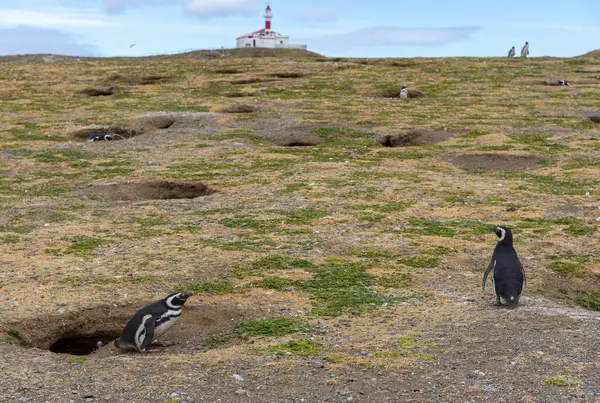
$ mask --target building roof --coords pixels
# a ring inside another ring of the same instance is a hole
[[[283,35],[271,30],[267,30],[263,28],[263,29],[256,31],[252,33],[238,36],[238,38],[246,37],[261,36],[265,36],[286,38],[288,37],[287,35]]]

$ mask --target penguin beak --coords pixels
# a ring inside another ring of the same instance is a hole
[[[495,233],[497,232],[497,227],[493,227],[489,228],[489,230]]]

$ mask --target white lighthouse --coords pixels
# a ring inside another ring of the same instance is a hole
[[[272,30],[272,20],[273,16],[271,6],[267,5],[264,16],[265,20],[265,27],[262,29],[249,34],[242,35],[237,38],[237,48],[250,48],[254,47],[261,48],[289,48],[306,49],[306,45],[293,45],[289,43],[289,36],[282,35]]]

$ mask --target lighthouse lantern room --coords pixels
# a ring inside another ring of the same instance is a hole
[[[297,48],[306,49],[306,45],[293,45],[289,43],[289,36],[282,35],[272,30],[272,19],[273,15],[270,5],[267,5],[264,15],[265,21],[265,27],[262,29],[249,34],[242,35],[237,38],[237,48],[250,48],[254,47],[261,48]]]

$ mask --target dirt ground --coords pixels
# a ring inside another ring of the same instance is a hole
[[[32,64],[0,61],[0,402],[600,402],[600,157],[600,125],[589,119],[600,111],[600,67],[591,61],[570,59],[421,59],[389,60],[327,59],[318,58],[254,59],[53,60]],[[179,322],[164,338],[176,344],[144,354],[116,352],[111,343],[136,310],[178,289],[192,293]],[[513,228],[517,250],[527,273],[527,287],[517,309],[496,308],[491,288],[481,291],[481,279],[497,238],[488,228],[502,224]],[[104,142],[72,137],[94,127],[137,129],[135,136]],[[381,90],[403,85],[423,93],[421,98],[405,100],[371,96]],[[116,82],[120,89],[112,95],[91,98],[77,91]],[[570,88],[547,86],[544,80],[557,76],[569,78]],[[104,347],[75,352],[75,340],[85,346],[102,340]],[[399,135],[392,147],[382,145],[382,138]]]

